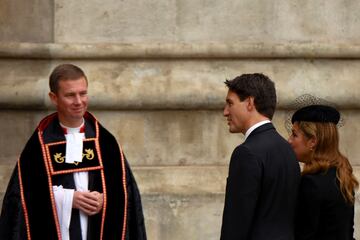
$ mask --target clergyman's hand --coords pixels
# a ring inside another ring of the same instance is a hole
[[[73,203],[73,207],[82,211],[86,214],[90,216],[94,215],[98,213],[102,210],[103,206],[103,194],[96,191],[90,192],[84,192],[76,191],[74,192]]]

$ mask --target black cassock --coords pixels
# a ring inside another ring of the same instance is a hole
[[[56,206],[52,189],[52,185],[61,185],[65,188],[75,189],[73,173],[86,170],[89,174],[89,190],[104,193],[104,204],[103,209],[100,213],[88,217],[88,240],[99,239],[110,240],[115,239],[146,240],[146,235],[140,195],[137,185],[126,159],[114,136],[99,124],[93,115],[87,112],[84,117],[85,121],[85,139],[83,145],[83,162],[75,164],[65,164],[64,161],[66,141],[58,120],[56,113],[49,115],[42,120],[36,130],[27,143],[17,163],[11,178],[4,198],[0,220],[0,239],[4,240],[11,239],[17,240],[30,239],[61,239],[59,222],[57,218]],[[78,210],[73,208],[70,227],[70,240],[81,240],[81,230]]]

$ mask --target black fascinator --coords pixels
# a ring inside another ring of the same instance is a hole
[[[338,128],[343,126],[345,122],[344,118],[336,108],[334,104],[325,100],[326,99],[319,98],[309,94],[305,94],[296,98],[293,103],[288,106],[290,110],[286,113],[285,122],[285,127],[289,133],[291,133],[292,125],[293,123],[298,121],[319,122],[330,122],[336,124]]]
[[[312,105],[301,108],[294,113],[291,120],[292,123],[297,122],[303,121],[310,122],[323,122],[325,123],[330,122],[336,124],[339,122],[340,118],[340,114],[334,107],[323,105]]]

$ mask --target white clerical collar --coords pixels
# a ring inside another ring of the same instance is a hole
[[[83,141],[85,137],[84,130],[84,120],[83,118],[83,122],[79,127],[73,128],[68,127],[60,123],[60,124],[63,129],[65,135],[66,141],[66,153],[65,162],[68,163],[82,162]]]
[[[261,121],[255,124],[248,129],[245,134],[245,141],[247,138],[251,133],[252,132],[257,128],[267,123],[269,123],[272,121],[268,120],[263,120],[265,121]]]
[[[84,132],[84,124],[85,122],[83,117],[81,125],[78,127],[74,127],[76,128],[69,127],[65,125],[60,122],[59,123],[62,128],[64,132],[64,134],[73,133],[79,133]]]

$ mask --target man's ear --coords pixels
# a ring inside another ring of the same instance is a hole
[[[48,93],[50,94],[48,94],[51,101],[56,107],[57,105],[57,97],[55,93],[51,92]]]
[[[246,99],[247,103],[247,108],[249,111],[253,111],[251,110],[256,109],[255,106],[254,101],[254,97],[251,96]]]

